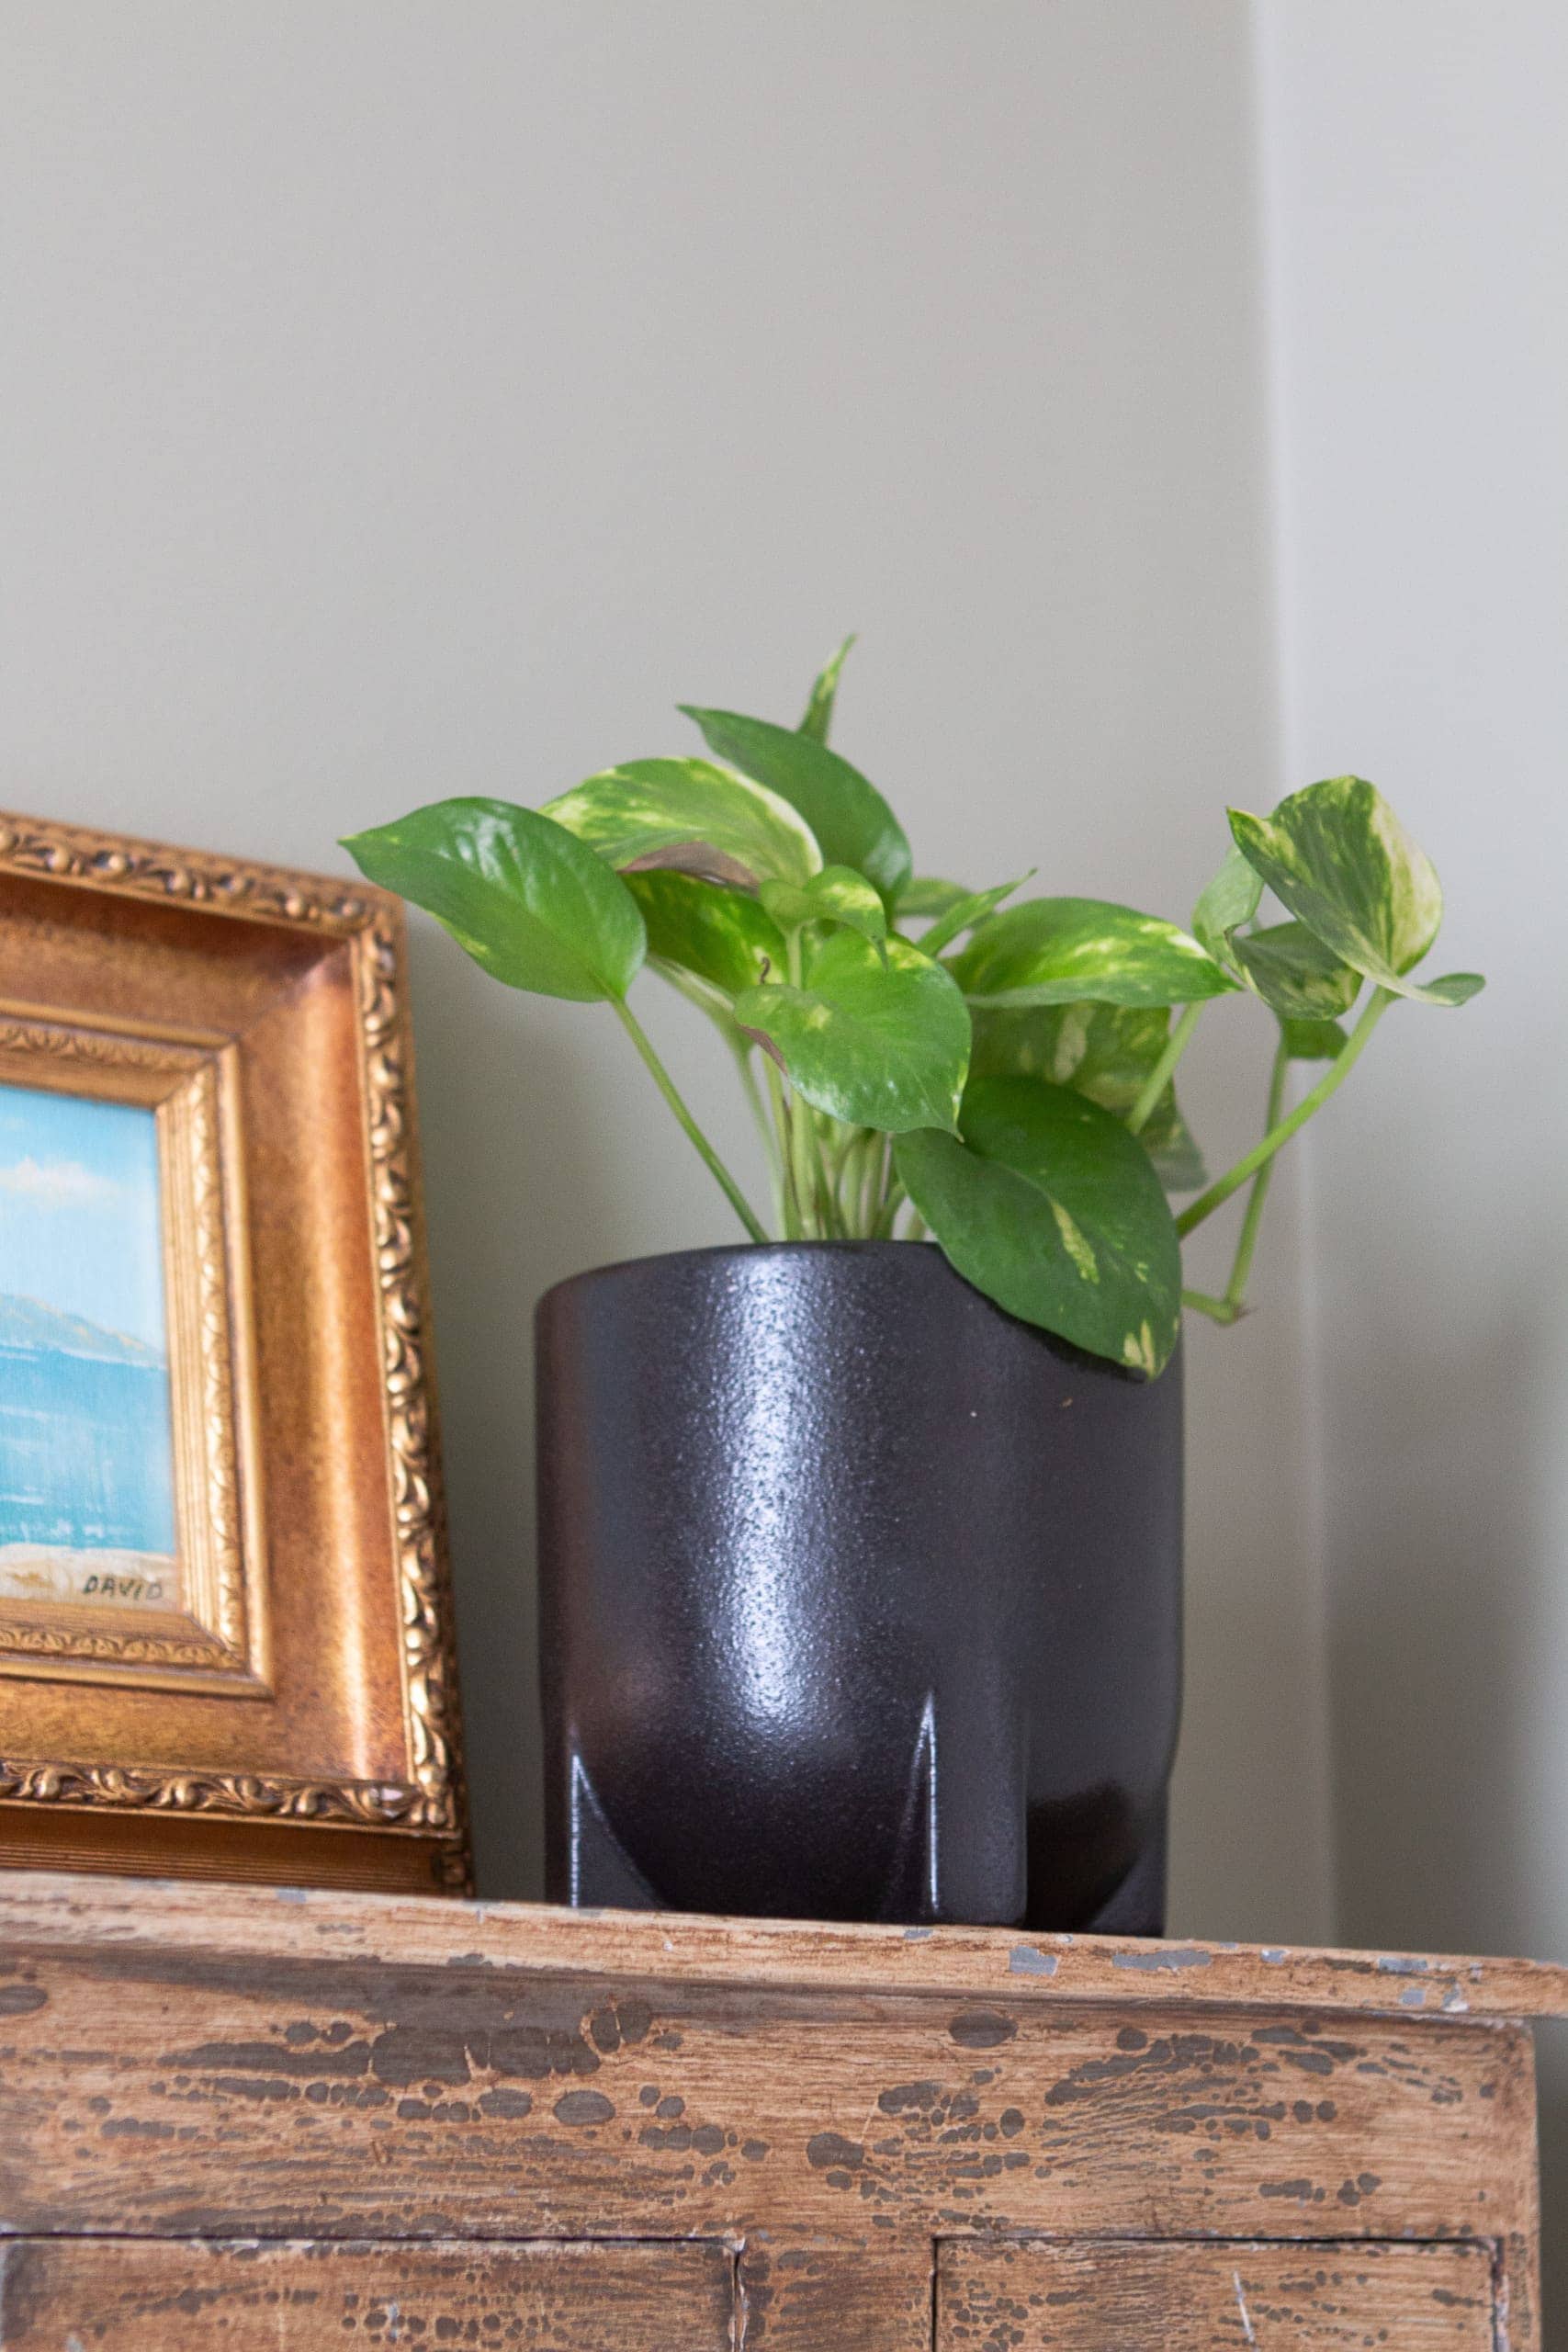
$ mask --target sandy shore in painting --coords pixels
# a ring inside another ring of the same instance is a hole
[[[0,1599],[57,1605],[84,1604],[170,1609],[179,1603],[177,1564],[170,1557],[126,1549],[77,1549],[25,1544],[0,1544]]]

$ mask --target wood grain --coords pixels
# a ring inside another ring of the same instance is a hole
[[[520,1970],[681,1978],[689,1983],[968,1996],[1010,2003],[1167,2005],[1175,1995],[1188,2007],[1336,2009],[1410,2018],[1508,2019],[1568,2014],[1568,1967],[1549,1962],[1046,1935],[970,1928],[908,1928],[570,1910],[544,1905],[478,1904],[432,1905],[406,1898],[284,1889],[266,1894],[220,1884],[181,1886],[141,1880],[0,1873],[0,1951],[114,1943],[295,1957],[305,1946],[321,1958],[370,1958],[446,1964],[460,1956]]]
[[[1387,2247],[1326,2243],[1295,2248],[1264,2245],[944,2245],[939,2265],[937,2352],[1494,2352],[1493,2271],[1489,2250],[1477,2246]]]
[[[15,2230],[289,2235],[744,2235],[764,2229],[873,2242],[880,2233],[1020,2229],[1257,2236],[1491,2234],[1527,2228],[1533,2193],[1530,2075],[1517,2030],[1314,2015],[1124,2010],[1025,2000],[1012,2007],[545,1974],[460,1962],[442,1968],[191,1951],[140,1943],[0,1962],[0,2211]]]
[[[239,2290],[204,2304],[196,2279],[265,2277],[267,2346],[323,2342],[288,2264],[363,2292],[355,2263],[405,2262],[409,2293],[483,2292],[492,2262],[525,2264],[455,2341],[493,2342],[531,2277],[540,2299],[521,2342],[592,2352],[708,2342],[666,2295],[662,2337],[642,2334],[630,2271],[574,2255],[560,2321],[545,2251],[510,2241],[617,2241],[655,2266],[674,2241],[726,2279],[728,2343],[756,2352],[921,2352],[932,2343],[935,2244],[948,2286],[943,2342],[997,2352],[1136,2352],[1247,2343],[1241,2304],[1265,2352],[1337,2352],[1350,2344],[1472,2352],[1471,2306],[1450,2281],[1485,2275],[1500,2348],[1537,2352],[1535,2104],[1529,2032],[1486,2013],[1510,1988],[1544,2000],[1544,1977],[1469,1976],[1468,2012],[1430,1996],[1462,1966],[1296,1955],[1288,1962],[1190,1947],[1059,1939],[1060,1967],[1018,1966],[1019,1939],[961,1929],[931,1936],[181,1887],[0,1873],[0,2241],[10,2234],[3,2345],[68,2341],[21,2331],[51,2293],[100,2293],[82,2345],[114,2342],[169,2294],[222,2312],[240,2352],[261,2304]],[[1123,2298],[1085,2335],[1073,2295],[1105,2273]],[[332,2341],[395,2341],[338,2302]],[[1090,2266],[1041,2289],[1041,2264]]]
[[[367,2245],[75,2241],[19,2241],[0,2252],[0,2343],[6,2352],[47,2352],[89,2344],[104,2352],[344,2352],[344,2347],[483,2346],[503,2352],[521,2344],[530,2352],[731,2352],[735,2290],[732,2256],[718,2245]]]
[[[849,2248],[821,2242],[804,2244],[771,2236],[742,2248],[738,2267],[739,2296],[738,2343],[742,2352],[931,2352],[935,2246],[924,2238],[896,2245]]]

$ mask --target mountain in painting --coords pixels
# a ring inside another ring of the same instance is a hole
[[[30,1297],[0,1293],[0,1351],[42,1351],[104,1361],[163,1367],[163,1358],[155,1350],[135,1338],[100,1328],[78,1317],[48,1306]]]
[[[170,1557],[175,1551],[171,1408],[167,1370],[163,1357],[144,1343],[24,1296],[0,1293],[0,1547],[24,1545],[70,1552],[120,1550]]]

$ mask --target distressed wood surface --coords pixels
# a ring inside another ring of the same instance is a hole
[[[0,1960],[0,2216],[11,2230],[339,2235],[739,2235],[767,2228],[868,2241],[883,2232],[1092,2228],[1181,2235],[1485,2234],[1526,2227],[1533,2193],[1531,2072],[1520,2030],[1289,2013],[1124,2010],[1024,1999],[1001,2005],[545,1974],[460,1961],[442,1967],[164,1949],[146,1942]]]
[[[1325,2243],[1294,2248],[1265,2245],[1149,2245],[1125,2243],[1092,2245],[942,2245],[939,2264],[937,2352],[1495,2352],[1493,2259],[1484,2246],[1386,2247]]]
[[[922,2237],[897,2245],[858,2247],[765,2239],[744,2246],[738,2264],[737,2343],[744,2352],[931,2352],[935,2245]]]
[[[289,2244],[53,2240],[16,2242],[0,2251],[0,2344],[6,2352],[59,2352],[63,2346],[122,2352],[327,2352],[395,2346],[441,2352],[443,2346],[527,2347],[527,2352],[732,2352],[735,2296],[733,2257],[719,2245]]]
[[[124,2333],[176,2277],[182,2298],[217,2241],[273,2241],[223,2257],[287,2284],[291,2262],[342,2283],[391,2239],[420,2293],[501,2261],[536,2265],[539,2318],[517,2341],[553,2346],[546,2252],[511,2241],[621,2240],[658,2268],[661,2243],[684,2242],[700,2297],[724,2267],[728,2343],[756,2352],[914,2352],[931,2344],[936,2242],[954,2289],[942,2341],[1021,2352],[1035,2343],[1120,2352],[1230,2342],[1197,2256],[1155,2241],[1275,2242],[1283,2272],[1258,2255],[1261,2299],[1334,2244],[1377,2312],[1413,2270],[1386,2266],[1380,2241],[1470,2242],[1495,2273],[1499,2346],[1537,2348],[1533,2054],[1526,2030],[1498,2019],[1547,2003],[1549,1969],[1146,1944],[691,1920],[0,1873],[0,2241],[11,2237],[2,2343],[115,2343],[110,2333],[20,2334],[52,2277]],[[1064,2255],[1040,2240],[1134,2240],[1174,2295],[1190,2290],[1199,2335],[1139,2337],[1118,2308],[1101,2336],[1038,2334],[1074,2303],[984,2312],[983,2296]],[[1303,2312],[1317,2333],[1258,2335],[1267,2352],[1369,2343],[1460,2352],[1458,2301],[1348,2336],[1333,2301]],[[580,2256],[571,2352],[708,2341],[666,2296],[662,2336],[592,2322],[592,2295],[635,2275]],[[310,2346],[317,2308],[278,2286],[258,2343]],[[336,2304],[333,2341],[398,2341]],[[224,2290],[235,2346],[264,2304]],[[460,2341],[502,2342],[481,2302]]]
[[[426,1903],[407,1898],[0,1871],[0,1951],[114,1942],[279,1954],[396,1959],[441,1965],[462,1955],[514,1969],[592,1974],[671,1975],[691,1983],[945,1994],[1012,2001],[1166,2003],[1175,1992],[1188,2005],[1313,2008],[1413,2017],[1506,2019],[1568,2014],[1568,1968],[1551,1962],[1042,1935],[976,1928],[905,1928],[567,1910],[544,1905]]]

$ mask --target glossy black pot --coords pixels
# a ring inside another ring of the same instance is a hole
[[[717,1249],[637,1261],[578,1276],[547,1293],[538,1310],[539,1508],[548,1893],[555,1901],[828,1918],[972,1921],[1156,1934],[1163,1928],[1165,1806],[1180,1701],[1181,1417],[1179,1360],[1153,1384],[1057,1343],[986,1300],[931,1245],[847,1243]]]

